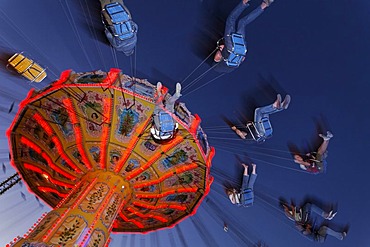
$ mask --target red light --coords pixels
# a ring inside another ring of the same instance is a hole
[[[63,104],[64,104],[67,110],[69,116],[73,125],[74,133],[76,138],[76,142],[78,150],[82,158],[82,160],[85,165],[88,169],[92,169],[92,167],[89,160],[86,155],[84,148],[82,144],[83,139],[82,136],[80,127],[76,124],[78,124],[76,113],[73,107],[71,99],[66,98],[66,99],[63,100]]]
[[[20,139],[21,143],[22,143],[27,146],[34,150],[35,151],[40,154],[42,151],[40,147],[39,147],[31,141],[25,137],[23,136],[22,135]]]
[[[211,163],[213,158],[215,154],[215,150],[214,147],[211,147],[211,149],[208,156],[206,163],[207,167],[211,167]]]
[[[162,204],[154,206],[152,205],[139,202],[134,201],[133,204],[133,205],[137,206],[154,210],[157,209],[161,209],[170,208],[179,210],[183,211],[187,209],[186,206],[182,206],[175,204]]]
[[[51,136],[53,133],[53,131],[50,125],[46,123],[46,122],[43,118],[39,113],[35,113],[33,116],[33,117],[36,121],[37,122],[39,123],[49,136]]]
[[[119,214],[122,219],[127,222],[131,222],[137,226],[139,228],[144,228],[144,226],[141,222],[131,219],[129,219],[126,217],[125,216],[121,211]]]
[[[23,163],[24,167],[25,168],[46,176],[48,177],[48,181],[49,180],[53,183],[58,185],[67,187],[68,188],[73,188],[74,186],[70,184],[52,178],[51,175],[40,168],[33,165],[27,163]]]
[[[102,169],[105,169],[106,159],[106,151],[108,140],[109,129],[108,123],[105,123],[105,124],[103,127],[101,151],[100,163]],[[104,101],[104,112],[106,113],[103,117],[109,121],[110,121],[111,117],[112,104],[112,100],[109,98],[105,98]]]
[[[58,81],[54,82],[53,86],[54,85],[55,86],[56,85],[60,85],[67,81],[70,76],[70,73],[73,71],[71,70],[66,70],[62,72]]]
[[[127,146],[127,149],[124,154],[118,162],[118,163],[114,171],[117,173],[121,170],[124,164],[127,160],[139,139],[139,135],[143,132],[147,125],[150,123],[151,119],[152,118],[147,118],[147,120],[140,126],[135,130],[135,134],[133,134],[131,139]]]
[[[41,155],[47,162],[50,167],[54,170],[67,178],[72,179],[70,180],[75,180],[76,178],[75,176],[71,175],[60,168],[58,166],[54,165],[53,161],[51,159],[47,154],[43,152]]]
[[[112,85],[117,79],[121,70],[120,70],[116,68],[111,68],[107,75],[107,76],[103,81],[103,83],[110,85]]]
[[[159,158],[162,154],[162,152],[165,153],[181,142],[183,141],[183,137],[178,135],[172,140],[171,144],[164,146],[160,149],[162,149],[161,152],[158,152],[154,155],[152,157],[146,164],[139,169],[137,169],[130,173],[126,176],[126,180],[129,180],[143,172],[145,170],[149,168],[155,161],[159,159]],[[129,155],[128,153],[127,156]]]
[[[178,167],[174,168],[162,175],[159,179],[153,180],[149,182],[135,184],[134,187],[135,188],[140,188],[149,186],[155,184],[157,184],[172,176],[173,176],[174,173],[179,174],[184,173],[182,172],[188,171],[194,169],[198,167],[198,165],[194,163],[191,163],[191,164]]]
[[[189,131],[190,132],[193,134],[195,134],[197,129],[198,128],[201,121],[201,120],[198,114],[194,114],[195,119],[192,121]]]
[[[60,193],[60,192],[54,189],[49,187],[44,187],[41,186],[37,187],[40,191],[45,192],[49,192],[54,193],[63,198],[67,196],[67,194]]]
[[[136,193],[136,197],[139,198],[159,198],[167,196],[171,194],[180,193],[184,193],[197,192],[198,188],[179,188],[179,189],[167,191],[160,194],[152,194],[148,193],[144,194],[145,193],[137,194]]]

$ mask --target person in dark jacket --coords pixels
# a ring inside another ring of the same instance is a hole
[[[237,63],[229,63],[228,60],[229,56],[234,52],[236,52],[233,45],[232,35],[236,34],[239,39],[244,41],[244,44],[239,44],[245,47],[244,54],[245,56],[246,50],[246,44],[245,40],[246,34],[246,26],[258,17],[274,0],[263,0],[260,6],[244,17],[237,22],[238,19],[242,13],[249,5],[249,0],[242,0],[233,10],[229,15],[227,19],[226,24],[224,35],[224,44],[219,44],[219,49],[216,53],[214,58],[214,62],[218,63],[215,67],[215,71],[222,73],[227,73],[231,72],[236,69],[239,65],[244,59],[244,56],[238,58],[236,56]]]

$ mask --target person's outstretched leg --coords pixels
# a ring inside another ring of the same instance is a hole
[[[256,169],[256,164],[252,163],[252,172],[250,176],[248,184],[248,188],[252,189],[253,191],[254,184],[256,180],[257,176]]]
[[[258,16],[262,14],[265,9],[274,1],[263,1],[260,6],[255,9],[250,13],[241,19],[239,20],[237,28],[237,33],[242,34],[245,38],[245,29],[248,24],[255,20]]]
[[[337,232],[326,226],[322,226],[321,228],[320,226],[319,232],[318,230],[319,235],[324,236],[329,235],[334,237],[338,239],[339,240],[343,240],[346,235],[346,232]]]
[[[311,203],[306,203],[303,208],[303,211],[308,212],[310,214],[314,213],[322,217],[322,218],[330,220],[334,218],[334,216],[338,213],[331,210],[330,212],[326,212],[322,209],[316,205]]]
[[[227,37],[236,31],[236,22],[239,17],[244,10],[249,6],[248,2],[250,1],[248,0],[243,0],[235,7],[229,15],[226,21],[226,23],[224,35],[224,39],[225,45],[227,47],[223,47],[223,49],[230,50],[232,49],[232,43],[229,37]],[[220,55],[221,53],[217,54]]]
[[[264,10],[261,5],[255,9],[247,15],[239,20],[237,27],[237,33],[242,34],[245,39],[246,26],[253,21],[260,15],[262,14]]]
[[[330,140],[333,136],[333,134],[329,131],[327,131],[327,135],[325,137],[323,134],[319,134],[319,136],[323,138],[323,142],[320,146],[317,152],[318,154],[323,155],[326,151]]]
[[[245,9],[249,6],[248,2],[250,1],[248,0],[243,0],[235,7],[229,15],[226,21],[226,23],[224,35],[225,38],[232,33],[234,33],[236,29],[236,22],[238,18]]]
[[[243,177],[243,179],[241,191],[243,191],[247,189],[248,188],[248,184],[250,177],[248,173],[248,165],[247,165],[243,163],[242,164],[244,168]]]
[[[175,94],[168,99],[166,103],[166,109],[172,113],[174,113],[174,105],[177,100],[181,97],[181,85],[182,84],[178,83],[176,85],[176,90]]]
[[[261,107],[255,109],[254,122],[256,123],[260,122],[263,117],[268,117],[270,113],[271,114],[282,110],[281,105],[281,95],[279,94],[278,93],[276,101],[272,104],[262,107]]]

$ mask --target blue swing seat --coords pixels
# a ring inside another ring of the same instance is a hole
[[[254,123],[256,122],[249,122],[247,125],[247,127],[253,139],[258,142],[263,142],[267,139],[271,138],[273,133],[273,129],[270,121],[269,118],[265,117],[263,117],[260,122]],[[263,133],[260,132],[259,129],[263,129]],[[256,125],[258,125],[259,128],[258,129]]]
[[[245,207],[249,207],[253,205],[254,199],[254,194],[252,189],[250,188],[243,190],[242,193],[242,200],[241,204]]]
[[[273,130],[272,127],[271,123],[269,119],[270,118],[265,117],[264,116],[261,120],[260,124],[263,129],[264,129],[265,135],[266,138],[270,138],[272,135]]]
[[[230,35],[230,36],[232,44],[232,48],[227,59],[225,60],[226,64],[230,67],[238,67],[242,62],[247,52],[247,48],[244,39],[243,35],[235,33],[234,33]]]
[[[172,116],[169,113],[162,111],[158,113],[159,126],[155,126],[155,125],[151,128],[151,132],[154,138],[158,140],[165,140],[172,139],[178,127],[178,125],[174,120]]]
[[[110,27],[111,30],[113,35],[121,40],[131,39],[136,31],[135,25],[133,25],[131,20],[131,16],[129,12],[125,7],[120,4],[116,2],[108,4],[107,4],[103,10],[107,14],[110,19],[110,21],[112,24]]]

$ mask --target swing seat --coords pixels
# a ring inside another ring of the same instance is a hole
[[[254,199],[254,194],[252,189],[248,188],[249,189],[245,189],[242,193],[242,205],[245,207],[249,207],[253,205]]]
[[[157,114],[157,115],[159,122],[159,126],[156,126],[154,123],[150,131],[154,139],[159,140],[168,140],[173,138],[178,128],[178,123],[175,122],[170,114],[166,112],[162,111]]]
[[[7,67],[9,67],[13,68],[16,72],[20,74],[31,82],[36,82],[38,83],[42,81],[47,76],[45,67],[43,68],[32,60],[28,58],[22,52],[20,53],[15,53],[12,57],[8,59],[8,62]]]
[[[111,32],[113,36],[121,40],[126,40],[132,38],[135,34],[137,30],[136,24],[132,22],[130,13],[126,7],[118,2],[113,2],[115,3],[106,4],[101,13],[103,22],[107,30]]]
[[[238,67],[243,61],[247,52],[247,48],[244,39],[243,35],[235,33],[234,33],[230,35],[230,36],[232,44],[232,48],[230,52],[229,50],[229,55],[227,59],[225,60],[226,64],[230,67]]]
[[[273,131],[271,123],[268,117],[263,117],[260,122],[256,123],[255,122],[251,122],[247,123],[247,127],[253,139],[257,142],[263,142],[267,139],[271,138],[273,133]],[[264,131],[259,131],[259,129],[256,125],[261,129]]]

